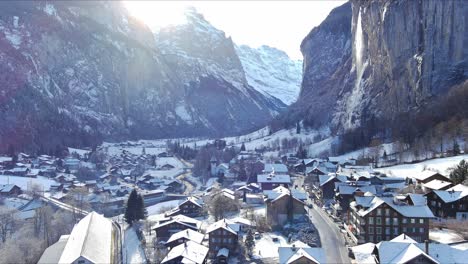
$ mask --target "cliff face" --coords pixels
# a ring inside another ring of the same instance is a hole
[[[198,14],[191,12],[189,22],[167,35],[155,36],[147,27],[131,17],[119,2],[64,1],[54,2],[32,2],[12,1],[0,3],[0,151],[10,144],[20,148],[54,147],[58,144],[73,145],[89,145],[103,139],[111,140],[209,135],[236,134],[265,124],[285,106],[281,102],[267,98],[248,85],[241,64],[231,40],[225,37],[223,32],[212,27]]]
[[[465,19],[466,5],[463,1],[411,1],[407,0],[389,1],[371,1],[353,1],[334,10],[325,21],[305,38],[301,46],[304,57],[304,73],[301,93],[296,110],[302,113],[307,109],[305,116],[313,126],[330,124],[332,131],[338,132],[365,126],[372,119],[393,119],[400,113],[416,110],[433,99],[444,95],[455,85],[467,79],[466,42],[467,36]]]

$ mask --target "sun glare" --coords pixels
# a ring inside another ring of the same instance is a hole
[[[130,14],[143,22],[152,28],[157,29],[165,26],[183,24],[185,21],[184,10],[188,7],[184,2],[165,1],[124,1],[125,7],[129,10]]]

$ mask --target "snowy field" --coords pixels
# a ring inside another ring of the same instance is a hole
[[[278,247],[285,247],[294,244],[299,247],[301,246],[305,246],[305,244],[299,241],[296,241],[290,244],[288,243],[286,238],[279,233],[262,233],[260,239],[255,240],[255,246],[253,252],[252,251],[254,259],[271,258],[279,258]],[[273,237],[278,238],[278,241],[274,242]]]
[[[468,160],[468,154],[451,157],[429,160],[418,163],[412,164],[406,164],[387,167],[380,169],[374,169],[377,171],[387,174],[387,176],[404,177],[411,177],[425,170],[433,170],[438,172],[444,175],[450,175],[448,169],[458,164],[462,160]]]
[[[446,229],[441,229],[443,230],[437,229],[430,229],[429,234],[429,239],[437,242],[445,244],[463,241],[463,236],[462,236],[454,231]]]
[[[173,200],[169,201],[161,202],[160,203],[147,207],[146,207],[149,216],[154,215],[160,214],[160,210],[163,208],[171,208],[171,209],[176,207],[184,200]]]
[[[49,190],[51,185],[56,183],[55,181],[42,176],[38,176],[37,178],[33,178],[14,176],[0,175],[0,184],[14,184],[18,186],[24,191],[24,190],[28,190],[33,184],[36,184],[40,186],[44,191],[48,191]]]

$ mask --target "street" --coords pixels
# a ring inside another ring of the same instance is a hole
[[[348,254],[343,235],[338,227],[323,210],[313,203],[308,199],[307,203],[313,204],[313,208],[307,208],[308,215],[315,227],[318,231],[320,236],[321,246],[324,250],[327,258],[327,263],[351,263]],[[295,179],[294,184],[298,186],[296,187],[305,191],[303,187],[304,181],[304,177],[299,175]]]
[[[321,246],[324,250],[327,258],[327,263],[351,263],[347,255],[347,249],[345,245],[345,241],[342,234],[336,224],[320,209],[315,205],[313,209],[308,209],[310,219],[315,226],[318,231],[320,236]]]

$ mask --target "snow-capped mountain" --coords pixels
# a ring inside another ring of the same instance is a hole
[[[248,85],[244,72],[231,39],[225,37],[224,32],[214,28],[200,15],[193,11],[188,13],[188,23],[175,27],[165,29],[155,36],[149,28],[129,15],[120,2],[90,1],[69,1],[51,2],[47,1],[23,2],[0,2],[0,150],[11,144],[19,148],[53,148],[57,145],[91,145],[103,139],[114,140],[133,138],[149,138],[209,135],[216,136],[239,133],[263,126],[286,106],[281,101],[265,96]]]
[[[268,96],[276,97],[286,104],[289,105],[296,101],[298,97],[300,89],[302,77],[302,61],[291,59],[285,52],[275,48],[264,45],[257,48],[253,48],[246,45],[236,46],[236,50],[239,56],[246,75],[247,81],[250,85],[260,92]]]

